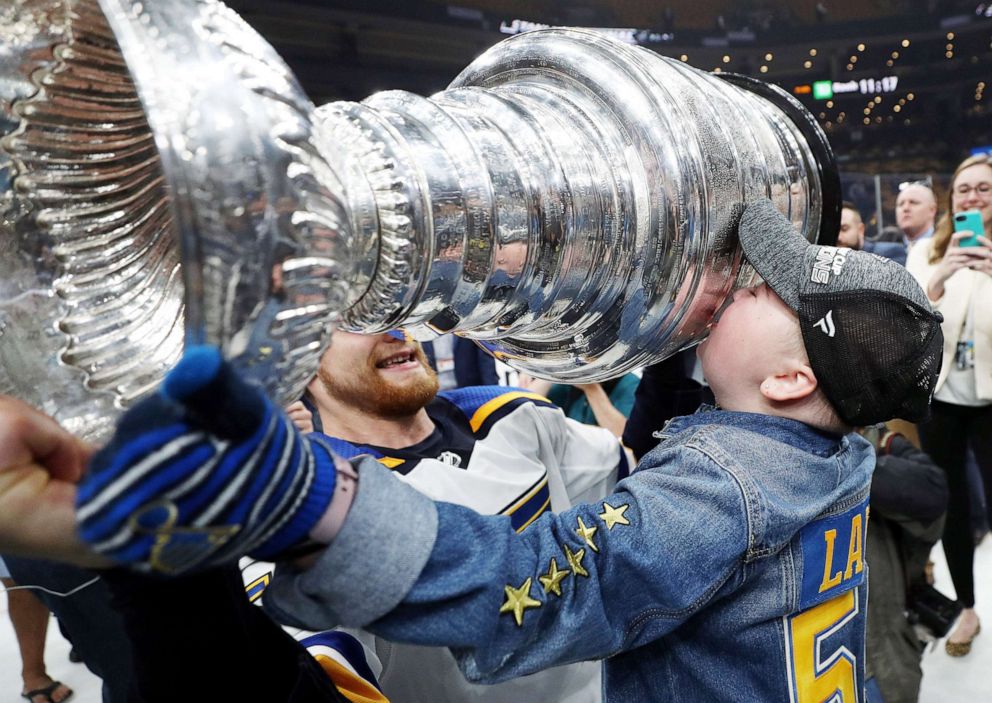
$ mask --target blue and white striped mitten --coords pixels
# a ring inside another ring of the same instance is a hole
[[[336,478],[335,460],[329,447],[317,436],[302,437],[288,418],[256,389],[242,381],[214,347],[192,347],[166,378],[158,393],[136,405],[123,416],[110,443],[95,455],[77,493],[77,521],[82,538],[104,556],[146,572],[179,573],[214,564],[235,561],[244,554],[268,560],[304,540],[324,513],[333,495]]]

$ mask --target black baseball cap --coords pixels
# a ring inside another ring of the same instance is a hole
[[[943,347],[942,316],[933,310],[921,286],[903,266],[881,256],[847,248],[809,244],[768,199],[750,203],[743,212],[738,235],[745,257],[772,290],[798,315],[808,358],[821,388],[843,421],[856,427],[899,418],[914,422],[926,420],[941,365]]]

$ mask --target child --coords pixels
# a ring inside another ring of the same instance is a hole
[[[305,534],[328,546],[302,560],[282,563],[266,593],[266,606],[279,620],[314,629],[358,625],[390,639],[451,647],[467,679],[492,683],[574,660],[604,659],[607,701],[863,701],[866,592],[864,537],[873,450],[852,428],[895,417],[924,419],[941,359],[940,317],[932,311],[923,292],[903,268],[874,254],[807,244],[768,201],[748,206],[738,231],[743,250],[766,284],[737,292],[697,352],[720,407],[672,420],[662,431],[663,441],[606,500],[543,516],[517,535],[506,516],[481,516],[464,507],[433,502],[395,479],[371,457],[336,466],[323,448],[288,436],[283,454],[313,455],[259,476],[268,488],[256,503],[213,494],[203,466],[228,465],[234,452],[266,454],[271,430],[234,433],[206,461],[178,444],[192,436],[177,420],[183,408],[158,397],[133,410],[80,489],[79,517],[83,538],[111,557],[168,570],[223,560],[245,550],[270,555]],[[218,360],[200,368],[187,359],[166,391],[205,425],[228,393],[244,405],[249,394]],[[152,476],[168,471],[172,488],[165,496]],[[190,535],[208,535],[220,543],[190,547]],[[172,429],[150,428],[141,423],[173,422]],[[302,488],[282,491],[298,475]]]

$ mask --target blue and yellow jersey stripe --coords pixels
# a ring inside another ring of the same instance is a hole
[[[506,507],[497,512],[497,514],[510,516],[513,529],[518,532],[522,531],[542,514],[550,509],[550,492],[546,471],[540,479]]]
[[[326,631],[308,637],[299,641],[316,660],[338,689],[340,693],[353,703],[389,703],[383,692],[365,657],[365,651],[360,642],[350,634],[339,631]]]
[[[468,420],[473,434],[479,439],[486,437],[493,424],[520,406],[526,404],[535,404],[547,407],[555,407],[547,398],[539,394],[519,389],[500,386],[477,386],[450,390],[440,393],[439,396],[452,403],[461,411]]]
[[[250,583],[246,587],[246,594],[249,600],[249,602],[254,603],[260,598],[263,592],[270,583],[272,572],[270,571]]]

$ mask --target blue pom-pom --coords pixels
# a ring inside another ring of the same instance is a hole
[[[192,395],[210,383],[216,378],[222,367],[223,359],[218,347],[202,345],[188,347],[182,359],[166,377],[162,386],[162,393],[167,397],[176,401],[182,400]]]

